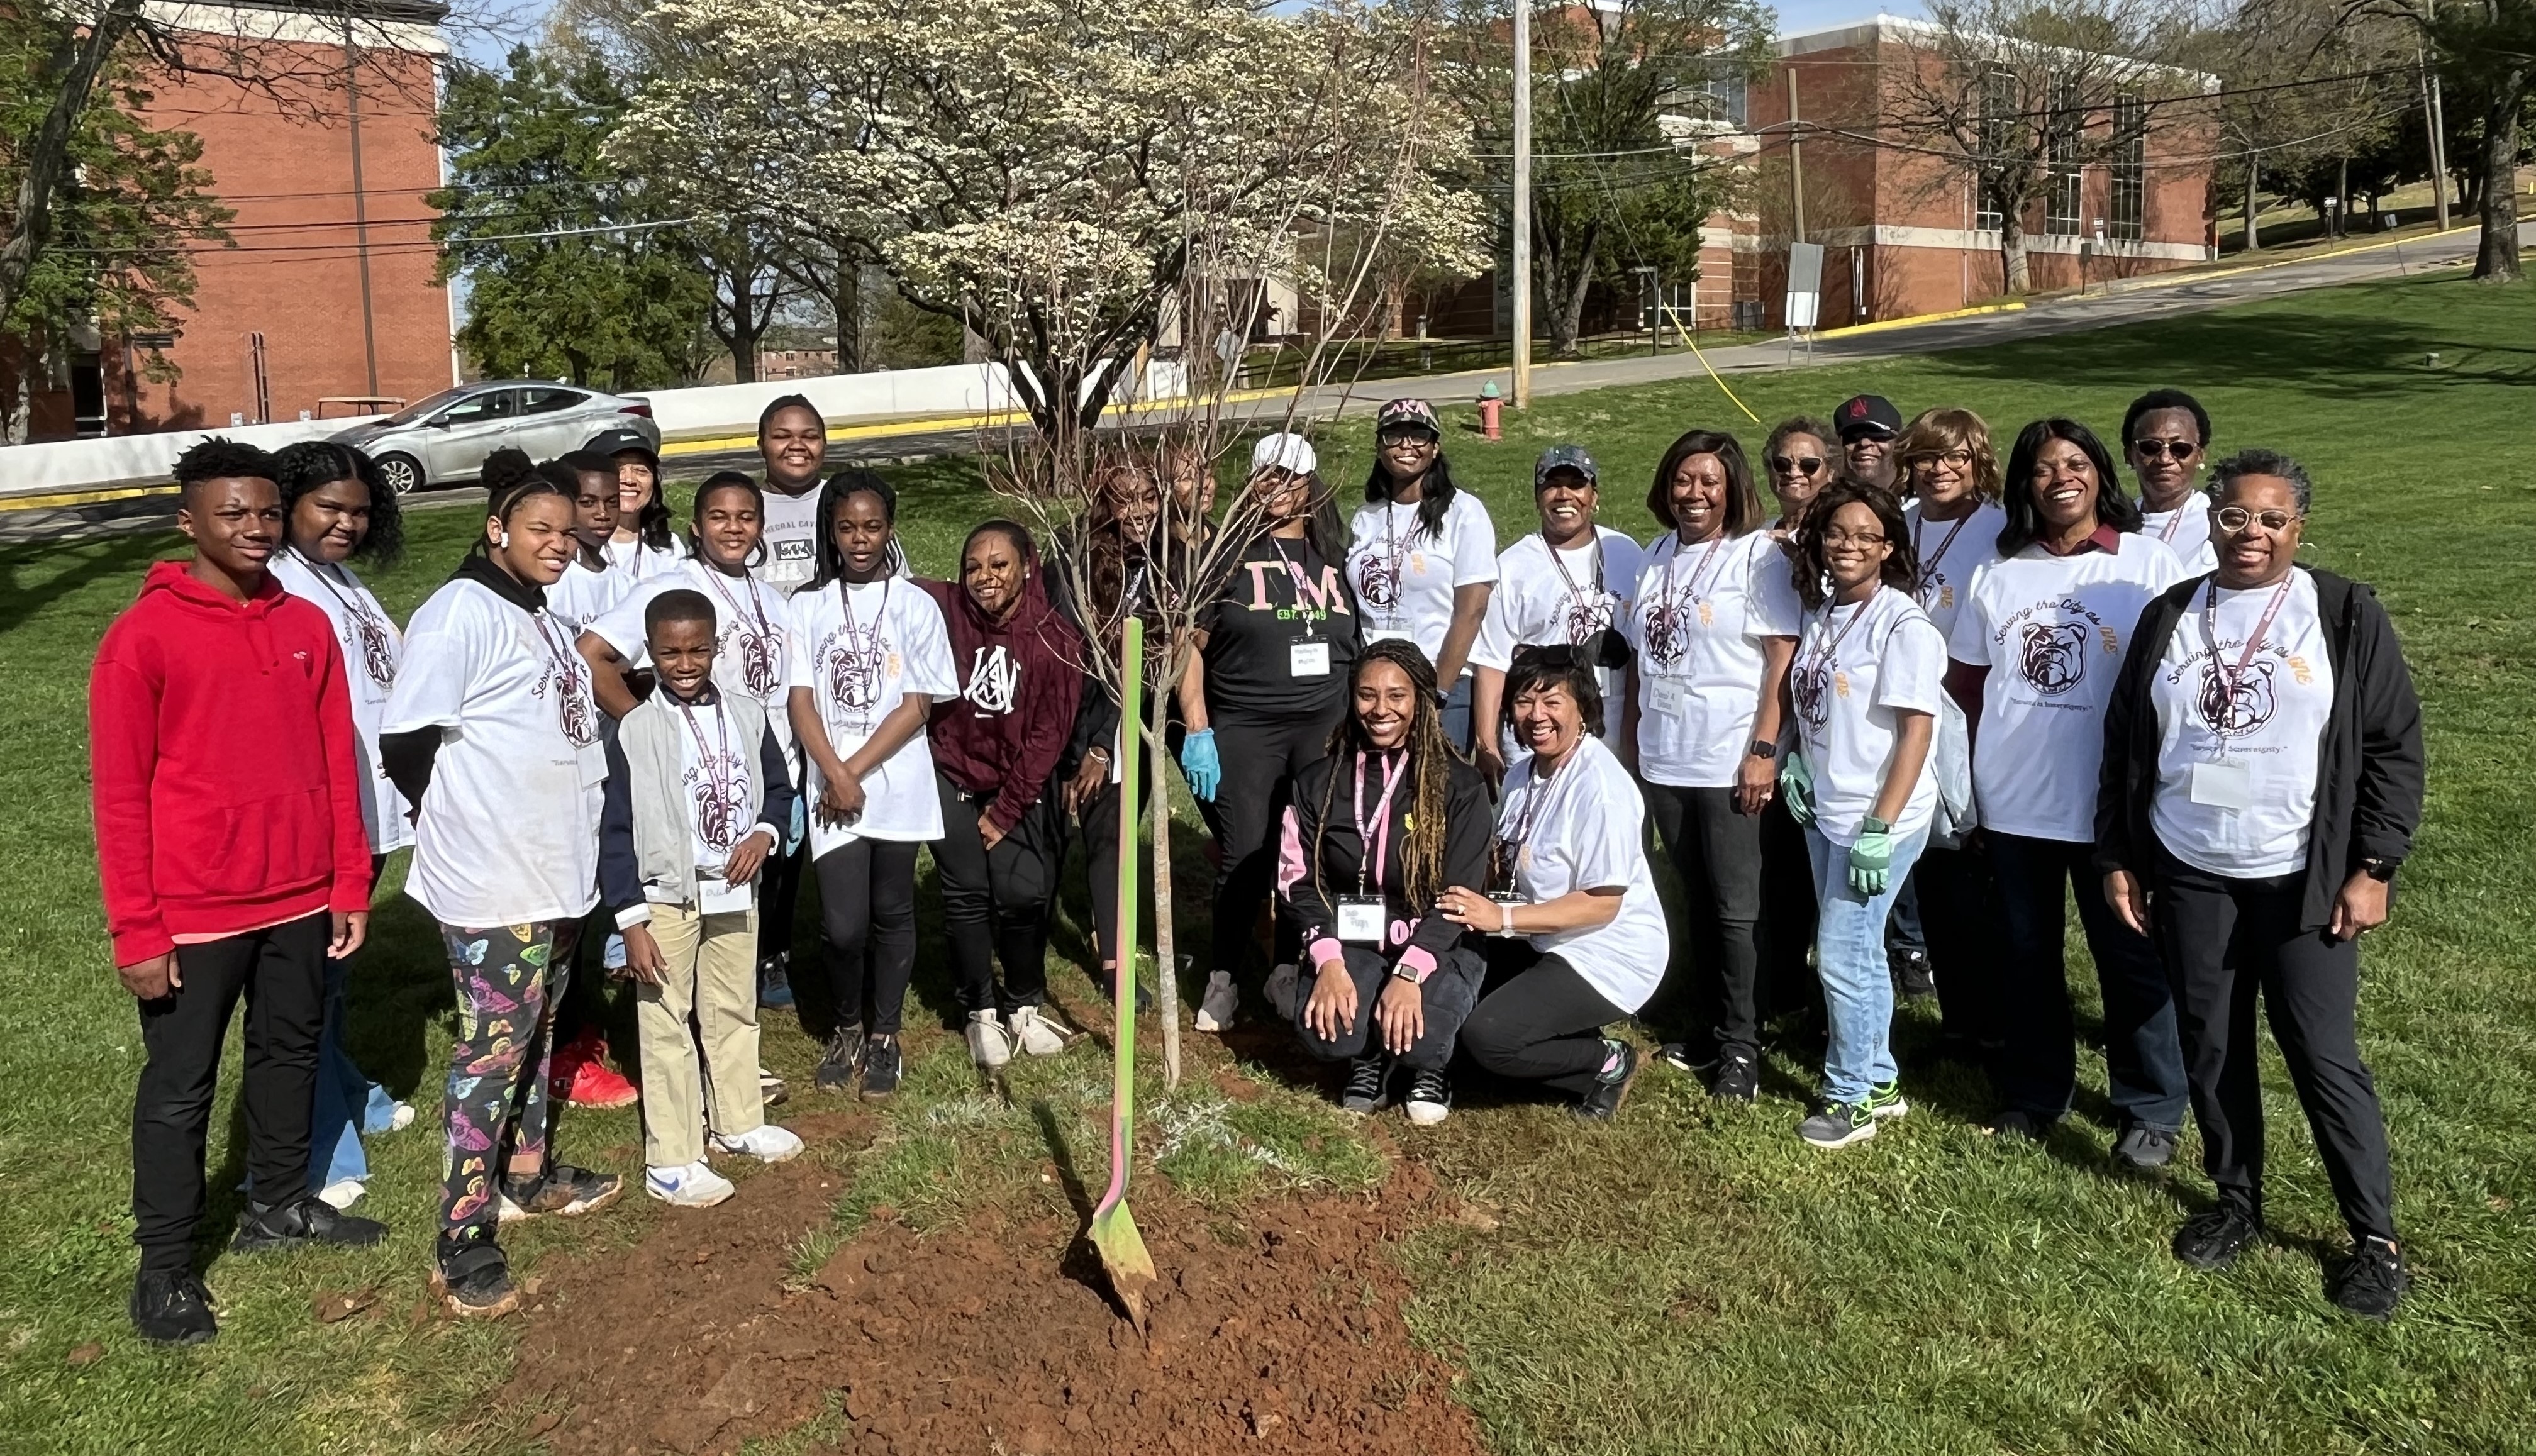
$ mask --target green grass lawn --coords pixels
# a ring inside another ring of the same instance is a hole
[[[2313,293],[2144,326],[1912,359],[1737,379],[1763,421],[1874,389],[1904,408],[1966,403],[2002,426],[2067,412],[2110,432],[2132,394],[2158,383],[2193,390],[2211,409],[2221,449],[2263,443],[2301,456],[2318,480],[2314,558],[2378,585],[2404,638],[2429,709],[2430,815],[2389,927],[2369,941],[2363,1033],[2390,1116],[2399,1212],[2418,1285],[2398,1321],[2383,1329],[2339,1318],[2321,1299],[2318,1257],[2341,1240],[2321,1171],[2276,1061],[2267,1076],[2274,1242],[2225,1276],[2191,1276],[2164,1252],[2171,1228],[2208,1193],[2192,1146],[2167,1178],[2122,1179],[2108,1173],[2100,1062],[2073,1120],[2045,1148],[2001,1147],[1980,1133],[1986,1091],[1966,1076],[1905,1075],[1916,1110],[1870,1145],[1826,1156],[1793,1137],[1811,1068],[1777,1061],[1757,1107],[1722,1111],[1659,1069],[1616,1126],[1583,1130],[1550,1108],[1471,1108],[1433,1131],[1388,1124],[1398,1147],[1495,1217],[1431,1228],[1409,1245],[1416,1331],[1469,1372],[1460,1388],[1499,1451],[2132,1452],[2535,1451],[2536,1374],[2536,960],[2526,948],[2536,645],[2525,563],[2536,540],[2536,488],[2515,450],[2536,394],[2536,292],[2422,279]],[[408,1317],[421,1298],[439,1155],[430,1126],[374,1141],[370,1207],[394,1232],[381,1249],[212,1263],[224,1333],[198,1352],[153,1353],[128,1334],[128,1113],[139,1037],[104,951],[85,795],[84,671],[104,627],[167,536],[0,551],[0,727],[6,917],[0,989],[0,1449],[37,1451],[505,1451],[522,1447],[523,1420],[482,1400],[507,1372],[512,1329]],[[883,1146],[829,1154],[847,1175],[831,1239],[885,1202],[923,1227],[983,1200],[1032,1199],[1047,1127],[1073,1142],[1101,1116],[1100,1077],[1083,1053],[1030,1072],[1058,1120],[1036,1126],[978,1097],[947,1035],[924,1041]],[[1553,440],[1586,442],[1606,470],[1605,519],[1644,534],[1643,483],[1667,441],[1693,424],[1760,432],[1705,381],[1550,398],[1488,446],[1467,404],[1446,412],[1456,475],[1487,499],[1504,537],[1527,522],[1530,458]],[[1196,1196],[1227,1203],[1285,1180],[1360,1185],[1380,1157],[1299,1091],[1229,1107],[1195,1077],[1165,1114],[1162,1172]],[[353,1050],[391,1088],[432,1108],[449,1034],[447,977],[424,918],[402,898],[383,899],[355,992]],[[902,469],[902,524],[920,569],[945,569],[966,526],[994,508],[964,464]],[[410,560],[378,583],[401,615],[442,579],[471,526],[464,510],[416,514]],[[530,1226],[508,1239],[523,1262],[638,1237],[655,1216],[640,1198],[586,1226]],[[569,1113],[565,1155],[625,1172],[640,1165],[635,1116]],[[240,1174],[232,1059],[213,1145],[216,1225]],[[309,1310],[318,1294],[372,1289],[386,1314],[320,1325]],[[814,1052],[786,1017],[768,1018],[768,1060],[799,1075]],[[1361,479],[1368,444],[1358,424],[1324,451],[1334,479]],[[922,966],[912,1028],[950,1003],[941,968]],[[1068,973],[1059,994],[1088,1009],[1089,986]],[[1905,1049],[1930,1030],[1914,1009]],[[1222,1052],[1191,1035],[1202,1067]]]

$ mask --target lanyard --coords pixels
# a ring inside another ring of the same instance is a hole
[[[856,638],[858,630],[856,617],[852,603],[851,585],[841,577],[838,582],[844,630],[850,642]],[[874,621],[874,646],[879,648],[882,631],[885,627],[892,578],[886,576],[881,580],[882,600]]]
[[[579,692],[578,655],[557,645],[549,629],[549,613],[542,608],[532,614],[532,619],[568,692]]]
[[[381,686],[388,686],[394,678],[394,664],[387,650],[388,640],[386,625],[357,595],[348,595],[338,588],[333,578],[333,569],[310,558],[293,546],[290,551],[352,617],[362,650],[365,671]]]
[[[1277,553],[1295,590],[1295,611],[1303,624],[1303,635],[1307,640],[1316,636],[1316,619],[1311,608],[1305,605],[1307,582],[1301,569],[1288,554],[1281,538],[1272,534],[1267,538]]]
[[[1834,633],[1830,629],[1831,614],[1837,603],[1828,600],[1819,610],[1819,621],[1822,632],[1829,640],[1820,642],[1813,653],[1809,671],[1820,672],[1836,665],[1836,653],[1846,637],[1868,613],[1869,607],[1884,587],[1879,581],[1875,592],[1859,603],[1851,618]]]
[[[1366,755],[1362,749],[1357,752],[1351,805],[1362,847],[1371,848],[1370,857],[1361,853],[1359,894],[1368,895],[1381,886],[1387,862],[1391,803],[1406,770],[1406,749],[1384,754],[1385,764],[1381,793],[1373,809],[1373,832],[1368,836],[1363,808]]]
[[[746,582],[750,613],[757,622],[760,638],[771,638],[774,634],[764,610],[759,587],[754,578],[743,576],[742,580]],[[700,572],[723,601],[731,608],[734,618],[740,614],[740,604],[721,580],[724,574],[712,565],[700,563]],[[851,606],[847,612],[851,620]]]
[[[728,714],[717,705],[715,712],[719,756],[706,744],[691,705],[680,701],[679,708],[695,743],[715,811],[698,817],[699,837],[715,850],[728,853],[737,841],[727,832],[735,827],[724,810],[731,801],[731,789],[738,783],[737,765],[728,742]],[[725,832],[719,836],[713,832],[717,828]]]
[[[1550,542],[1545,532],[1542,537],[1545,548],[1563,583],[1571,604],[1571,617],[1580,610],[1589,614],[1599,610],[1603,606],[1606,594],[1604,579],[1604,563],[1599,533],[1589,529],[1593,562],[1592,587],[1590,594],[1580,589],[1563,562],[1561,551]]]
[[[2158,538],[2162,543],[2171,543],[2179,527],[2185,513],[2185,507],[2181,505],[2174,511],[2169,513],[2167,521],[2159,530]]]
[[[1677,533],[1672,555],[1666,564],[1666,594],[1669,601],[1684,597],[1694,605],[1704,605],[1705,598],[1699,587],[1704,576],[1713,579],[1712,564],[1728,538],[1726,532],[1720,529],[1694,566],[1686,587],[1677,587],[1675,579],[1675,567],[1682,557],[1682,546]]]
[[[1506,833],[1499,835],[1500,842],[1510,848],[1519,850],[1527,845],[1554,788],[1568,766],[1583,751],[1581,738],[1564,760],[1554,767],[1546,781],[1541,774],[1538,756],[1534,757],[1529,766],[1531,782],[1520,815]]]
[[[2243,676],[2251,665],[2263,638],[2272,625],[2295,580],[2294,568],[2275,589],[2256,624],[2244,646],[2233,668],[2220,668],[2216,614],[2218,586],[2214,575],[2206,588],[2204,608],[2205,634],[2212,656],[2214,671],[2219,675],[2225,703],[2233,703]]]
[[[1943,538],[1934,555],[1928,554],[1923,544],[1926,522],[1925,512],[1915,516],[1913,541],[1922,574],[1921,599],[1927,601],[1927,580],[1935,575],[1960,532],[1980,513],[1977,501],[1974,509],[1957,518]]]

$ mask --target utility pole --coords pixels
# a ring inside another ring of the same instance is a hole
[[[1786,72],[1789,101],[1790,150],[1792,172],[1793,241],[1805,242],[1807,230],[1802,161],[1802,129],[1799,113],[1798,73],[1792,58]]]
[[[1528,409],[1531,395],[1532,276],[1531,160],[1532,139],[1529,0],[1515,0],[1513,16],[1513,172],[1511,287],[1512,291],[1512,397],[1516,409]]]
[[[2430,153],[2430,175],[2434,188],[2437,227],[2443,232],[2450,226],[2447,171],[2444,143],[2443,109],[2441,85],[2436,71],[2427,65],[2427,50],[2417,42],[2417,55],[2420,59]],[[2425,0],[2425,18],[2436,18],[2436,0]]]

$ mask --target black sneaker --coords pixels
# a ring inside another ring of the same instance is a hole
[[[829,1039],[815,1073],[815,1086],[822,1091],[843,1091],[852,1086],[861,1066],[864,1040],[861,1025],[856,1024],[838,1028]]]
[[[876,1035],[865,1039],[861,1054],[862,1070],[860,1097],[875,1100],[884,1099],[896,1094],[901,1079],[902,1057],[897,1038],[893,1035]]]
[[[1916,1000],[1934,996],[1936,987],[1932,965],[1926,950],[1897,950],[1889,956],[1889,964],[1899,992],[1905,999]]]
[[[611,1204],[623,1192],[623,1179],[615,1174],[596,1172],[561,1163],[552,1163],[536,1175],[526,1178],[506,1176],[501,1179],[498,1203],[498,1222],[507,1223],[544,1216],[578,1217]]]
[[[476,1225],[439,1235],[430,1287],[452,1315],[462,1318],[493,1318],[515,1309],[521,1297],[508,1278],[506,1257],[489,1227]]]
[[[1627,1043],[1606,1038],[1605,1068],[1597,1074],[1596,1084],[1573,1108],[1574,1115],[1586,1121],[1606,1121],[1615,1116],[1621,1108],[1642,1065],[1637,1053]]]
[[[1420,1070],[1414,1074],[1410,1090],[1404,1104],[1405,1115],[1412,1124],[1430,1125],[1442,1122],[1449,1115],[1451,1107],[1450,1084],[1446,1073],[1440,1070]]]
[[[1387,1106],[1386,1094],[1390,1065],[1387,1055],[1378,1052],[1351,1058],[1349,1072],[1341,1103],[1342,1110],[1360,1115],[1372,1113]]]
[[[1751,1049],[1741,1046],[1728,1046],[1721,1053],[1710,1092],[1713,1099],[1749,1104],[1756,1100],[1759,1074],[1757,1056]]]
[[[1816,1113],[1803,1120],[1798,1130],[1802,1139],[1816,1148],[1834,1149],[1870,1139],[1876,1135],[1876,1116],[1867,1104],[1832,1103]]]
[[[2021,1109],[2011,1108],[1998,1114],[1991,1125],[1992,1132],[1998,1137],[2037,1143],[2045,1141],[2050,1134],[2052,1122],[2032,1112]]]
[[[2263,1230],[2259,1219],[2243,1208],[2225,1201],[2187,1220],[2173,1237],[2172,1250],[2180,1261],[2197,1270],[2214,1271],[2230,1267],[2244,1250],[2261,1237]]]
[[[249,1200],[231,1244],[232,1252],[253,1253],[309,1245],[365,1246],[379,1243],[388,1232],[382,1223],[342,1213],[314,1195],[304,1195],[284,1204],[265,1204]]]
[[[157,1272],[144,1270],[139,1276],[128,1306],[135,1330],[146,1343],[169,1346],[189,1346],[207,1342],[218,1334],[218,1324],[211,1307],[209,1292],[198,1276],[188,1271]]]
[[[2330,1279],[2326,1292],[2332,1304],[2359,1317],[2381,1321],[2389,1318],[2409,1289],[2409,1277],[2396,1243],[2375,1235],[2363,1238]]]
[[[1719,1058],[1712,1052],[1704,1055],[1693,1050],[1689,1043],[1670,1042],[1659,1045],[1653,1055],[1656,1061],[1689,1075],[1705,1077],[1715,1069]]]
[[[2173,1159],[2180,1141],[2180,1131],[2133,1123],[2125,1128],[2119,1138],[2113,1153],[2114,1160],[2124,1167],[2137,1171],[2152,1171],[2166,1167]]]

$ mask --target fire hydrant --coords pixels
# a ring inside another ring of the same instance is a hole
[[[1493,381],[1489,381],[1484,386],[1478,401],[1484,439],[1493,442],[1501,439],[1501,418],[1502,401],[1499,390]]]

